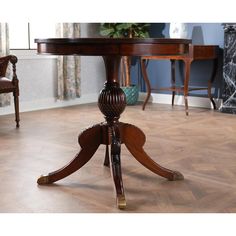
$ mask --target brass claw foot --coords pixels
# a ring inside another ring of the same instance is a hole
[[[49,176],[47,175],[43,175],[39,177],[37,181],[38,184],[40,185],[49,184],[50,183],[49,180]]]
[[[123,209],[127,208],[126,207],[126,203],[125,196],[123,195],[118,195],[117,198],[117,207],[122,210]]]

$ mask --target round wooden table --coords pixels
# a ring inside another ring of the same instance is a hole
[[[180,172],[171,170],[163,167],[153,161],[143,149],[145,142],[145,135],[139,128],[131,124],[123,123],[119,121],[120,116],[126,106],[126,98],[124,93],[120,87],[118,78],[120,61],[122,56],[137,56],[160,55],[182,55],[188,52],[191,40],[181,39],[128,39],[124,38],[120,39],[106,38],[52,38],[48,39],[36,39],[38,53],[42,54],[61,55],[74,55],[99,56],[103,57],[106,70],[106,81],[103,88],[100,93],[98,100],[98,106],[100,110],[104,115],[106,121],[88,128],[79,135],[79,142],[81,149],[72,161],[60,169],[40,177],[37,182],[41,185],[46,184],[50,184],[64,178],[78,170],[90,160],[98,148],[100,144],[106,145],[106,149],[104,165],[110,167],[114,182],[116,193],[117,207],[124,210],[126,203],[123,185],[120,160],[120,156],[121,144],[125,144],[127,148],[130,152],[140,163],[153,172],[169,180],[182,180],[183,176]]]

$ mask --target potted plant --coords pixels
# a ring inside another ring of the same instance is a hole
[[[100,35],[115,38],[120,38],[124,37],[131,38],[144,38],[149,37],[149,33],[148,32],[150,24],[142,23],[102,23],[100,27]],[[130,70],[131,66],[131,57],[125,56],[123,56],[121,62],[120,83],[121,87],[123,90],[126,96],[126,100],[128,105],[132,105],[136,103],[138,99],[138,95],[139,91],[138,86],[134,85],[131,84]]]

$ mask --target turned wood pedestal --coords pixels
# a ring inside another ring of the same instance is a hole
[[[169,180],[183,180],[183,175],[177,171],[170,170],[161,166],[152,160],[144,150],[143,147],[145,143],[145,135],[139,128],[131,124],[123,123],[119,121],[120,116],[126,106],[126,101],[125,94],[119,86],[118,77],[120,61],[122,55],[132,56],[133,55],[141,55],[161,53],[184,53],[188,48],[189,40],[170,40],[165,41],[161,39],[86,39],[36,39],[38,46],[38,52],[42,53],[58,55],[99,55],[103,57],[106,69],[106,81],[104,87],[100,93],[98,100],[98,106],[105,118],[105,122],[97,124],[87,129],[80,134],[79,138],[79,142],[81,149],[72,161],[60,169],[40,177],[37,182],[41,185],[46,184],[51,184],[66,177],[79,169],[87,163],[92,157],[101,144],[106,145],[106,149],[104,165],[110,167],[115,186],[117,206],[120,209],[124,209],[126,205],[125,195],[123,186],[120,150],[121,152],[121,144],[125,144],[130,153],[144,166],[153,172]]]

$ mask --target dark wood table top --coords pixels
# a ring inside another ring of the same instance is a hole
[[[157,38],[147,38],[143,39],[139,38],[48,38],[46,39],[35,39],[37,46],[38,53],[42,54],[65,55],[71,55],[104,56],[108,55],[133,56],[156,55],[168,55],[175,54],[179,55],[183,54],[188,53],[189,44],[191,44],[191,40],[187,39],[179,39]]]

